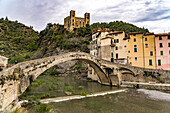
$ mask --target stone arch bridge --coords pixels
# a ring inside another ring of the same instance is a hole
[[[170,72],[168,71],[159,70],[147,69],[140,68],[117,64],[101,59],[95,56],[91,55],[87,53],[77,52],[72,52],[68,53],[55,56],[48,57],[40,59],[28,61],[20,63],[17,64],[1,72],[0,73],[0,111],[5,111],[3,110],[7,109],[13,105],[17,100],[18,96],[22,94],[31,83],[34,80],[42,73],[51,67],[60,63],[61,63],[72,60],[81,60],[87,62],[94,69],[97,74],[98,82],[105,85],[120,85],[122,80],[123,81],[130,81],[147,82],[151,81],[160,82],[167,82],[164,80],[169,80],[166,78],[170,78]]]

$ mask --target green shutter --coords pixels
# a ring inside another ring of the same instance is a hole
[[[149,59],[149,64],[151,67],[152,63],[152,59]]]
[[[161,66],[161,60],[158,60],[158,66]]]
[[[113,52],[111,52],[111,56],[113,59]]]
[[[118,53],[116,53],[116,59],[118,59]]]

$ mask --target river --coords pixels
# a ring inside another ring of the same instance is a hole
[[[52,109],[50,112],[55,113],[170,113],[170,94],[166,93],[163,93],[159,91],[150,90],[138,89],[128,89],[128,90],[121,92],[116,93],[107,95],[99,96],[85,98],[60,102],[52,102],[47,104],[50,105]],[[119,88],[112,87],[108,86],[103,86],[96,82],[90,82],[77,80],[72,77],[55,77],[64,81],[63,84],[67,83],[71,86],[81,86],[85,87],[81,90],[81,91],[93,93],[96,92],[114,90],[119,90]],[[65,94],[60,92],[61,93],[57,96],[66,96]],[[75,90],[76,93],[79,90]]]

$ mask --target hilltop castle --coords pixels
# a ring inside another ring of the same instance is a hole
[[[73,10],[70,11],[70,16],[69,16],[65,18],[64,19],[64,28],[65,28],[69,31],[75,30],[73,29],[75,28],[86,27],[86,24],[90,24],[90,13],[86,13],[84,14],[84,18],[79,17],[75,17],[75,11]]]

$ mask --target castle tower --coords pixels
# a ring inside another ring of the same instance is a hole
[[[90,13],[86,13],[84,14],[85,24],[89,24],[90,26]]]
[[[75,27],[75,22],[76,24],[75,20],[76,22],[75,17],[75,12],[76,11],[72,10],[70,12],[70,30],[73,30]]]

